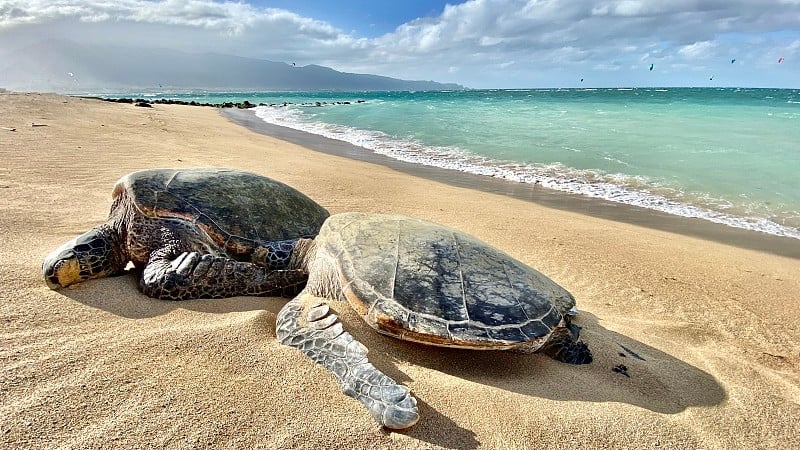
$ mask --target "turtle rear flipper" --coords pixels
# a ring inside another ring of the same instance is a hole
[[[282,308],[277,319],[277,337],[282,344],[298,348],[314,361],[328,369],[337,378],[344,393],[356,399],[366,406],[373,418],[382,426],[392,429],[403,429],[414,425],[419,418],[416,399],[411,395],[408,388],[399,384],[373,366],[367,359],[367,349],[344,330],[336,315],[323,303],[318,304],[310,309],[304,318],[303,298],[307,295],[302,293]]]
[[[578,365],[591,363],[593,358],[591,352],[586,344],[578,340],[571,326],[564,326],[555,329],[548,340],[538,351],[547,355],[557,360],[565,363]]]
[[[143,271],[140,281],[140,287],[144,294],[155,298],[171,300],[181,300],[203,298],[223,298],[243,295],[284,296],[292,295],[302,289],[307,279],[307,274],[301,270],[273,270],[250,263],[237,261],[228,258],[194,252],[184,252],[173,258],[173,252],[165,248],[153,252]]]

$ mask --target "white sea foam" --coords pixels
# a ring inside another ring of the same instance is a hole
[[[327,123],[316,122],[299,108],[259,106],[254,109],[256,115],[266,122],[350,143],[376,153],[402,161],[504,179],[517,182],[535,184],[551,189],[656,210],[675,215],[701,219],[734,227],[800,239],[800,230],[782,225],[774,221],[761,217],[744,217],[725,213],[709,208],[727,209],[731,205],[712,199],[697,199],[710,207],[700,206],[682,202],[676,199],[687,197],[680,192],[663,189],[664,195],[657,193],[658,187],[646,178],[621,174],[607,174],[571,168],[560,164],[524,164],[487,158],[458,148],[427,146],[415,140],[396,138],[380,132]]]

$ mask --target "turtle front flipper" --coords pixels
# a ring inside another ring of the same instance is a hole
[[[419,417],[416,399],[410,393],[408,388],[399,384],[373,366],[367,359],[367,348],[345,331],[337,317],[325,303],[318,303],[304,314],[303,299],[307,295],[302,293],[283,307],[277,318],[277,337],[282,344],[298,348],[314,361],[327,368],[338,380],[344,393],[356,399],[366,406],[373,418],[382,426],[393,429],[403,429],[414,425]]]
[[[273,270],[250,263],[236,261],[228,258],[194,252],[183,252],[173,259],[170,249],[160,249],[153,252],[142,274],[140,281],[140,288],[146,295],[160,299],[177,300],[204,298],[223,298],[243,295],[254,296],[287,296],[292,295],[301,290],[307,280],[307,274],[301,270]]]

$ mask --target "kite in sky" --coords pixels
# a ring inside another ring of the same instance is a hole
[[[779,63],[781,63],[784,59],[783,57],[779,57],[777,61]]]
[[[736,61],[735,57],[734,59],[731,59],[731,64],[734,64]]]
[[[655,64],[650,64],[649,69],[651,71],[653,71],[654,65]]]

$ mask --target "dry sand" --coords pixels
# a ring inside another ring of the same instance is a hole
[[[7,448],[429,448],[800,448],[800,260],[547,207],[517,199],[442,184],[377,165],[319,153],[259,134],[229,122],[211,108],[158,105],[149,108],[53,95],[1,93],[0,98],[0,416],[0,446]],[[146,167],[228,166],[258,172],[296,186],[334,213],[352,210],[399,213],[431,219],[471,233],[543,272],[575,294],[582,312],[578,320],[596,361],[580,368],[557,363],[544,356],[431,348],[402,342],[373,333],[351,315],[345,314],[348,330],[369,347],[373,363],[411,388],[420,402],[421,421],[403,434],[380,431],[360,404],[341,393],[331,376],[296,350],[279,345],[274,338],[275,317],[285,298],[241,298],[171,302],[149,299],[137,291],[134,275],[92,281],[61,291],[49,291],[40,276],[41,259],[62,242],[106,220],[112,185],[122,174]],[[630,378],[611,370],[618,364],[627,366]]]

